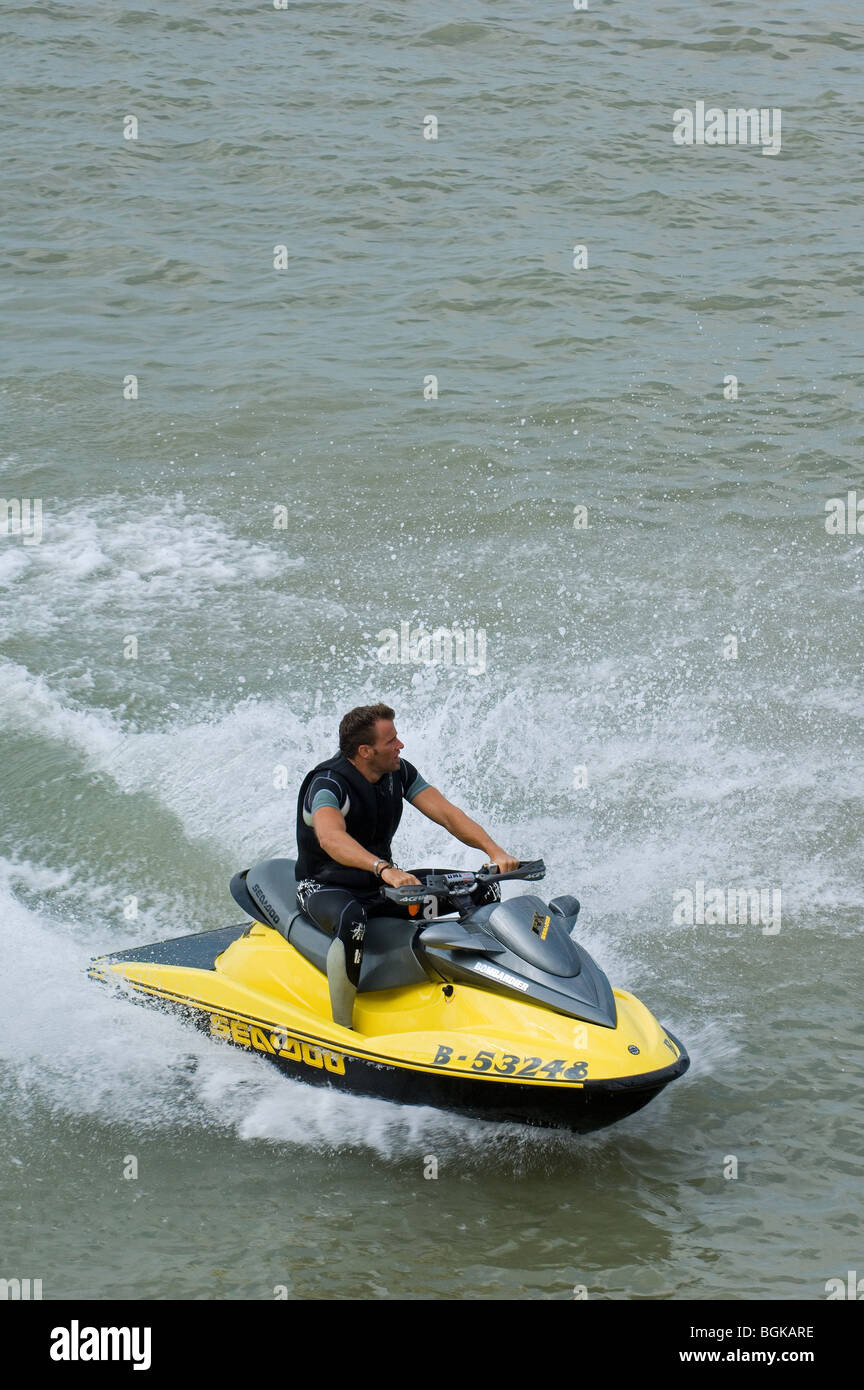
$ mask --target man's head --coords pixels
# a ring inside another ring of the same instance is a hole
[[[371,780],[377,780],[387,773],[398,770],[399,764],[399,755],[404,746],[399,739],[393,722],[394,710],[384,704],[356,707],[348,712],[339,723],[339,750]]]

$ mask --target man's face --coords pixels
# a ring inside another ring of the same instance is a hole
[[[373,745],[367,745],[371,750],[367,765],[369,770],[381,775],[398,770],[400,760],[399,755],[405,745],[399,740],[393,720],[377,720],[375,727],[375,739]]]

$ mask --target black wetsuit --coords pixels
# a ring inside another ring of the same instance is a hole
[[[377,783],[371,783],[341,753],[314,768],[305,778],[298,794],[297,825],[298,857],[296,867],[298,907],[317,925],[343,941],[349,982],[356,987],[360,976],[366,927],[369,917],[384,915],[421,920],[419,909],[395,904],[383,896],[381,882],[372,872],[344,866],[331,858],[320,846],[313,825],[314,812],[324,806],[334,806],[344,817],[347,833],[377,857],[388,861],[392,859],[391,842],[401,818],[404,799],[411,801],[429,785],[411,764],[401,759],[398,771],[384,775]],[[474,902],[493,901],[501,897],[496,884],[472,891]],[[438,903],[437,914],[454,911],[456,906],[448,898]],[[423,881],[432,870],[408,870]]]

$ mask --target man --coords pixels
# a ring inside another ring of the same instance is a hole
[[[481,849],[502,873],[517,869],[519,862],[497,845],[481,827],[420,776],[415,767],[398,756],[404,747],[393,724],[394,710],[382,703],[354,708],[343,717],[339,727],[339,754],[316,766],[303,780],[298,797],[297,828],[297,901],[301,910],[334,938],[327,955],[327,971],[333,1020],[345,1027],[353,1027],[353,1008],[363,955],[363,944],[369,915],[408,915],[382,897],[381,883],[394,887],[421,883],[421,879],[392,863],[391,841],[400,821],[405,800],[468,846]],[[498,900],[496,884],[478,891],[476,902]],[[448,911],[448,899],[440,905]]]

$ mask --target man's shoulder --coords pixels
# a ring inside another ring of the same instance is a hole
[[[332,790],[337,789],[346,795],[349,791],[348,779],[342,775],[342,765],[344,758],[338,754],[325,760],[315,766],[306,774],[301,785],[301,796],[307,800],[318,791],[328,787]]]
[[[320,782],[325,782],[336,783],[347,788],[347,782],[345,778],[341,776],[338,769],[314,769],[308,783],[310,787],[314,786]]]

